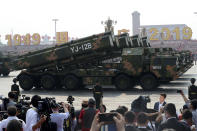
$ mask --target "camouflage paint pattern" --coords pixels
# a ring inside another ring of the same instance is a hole
[[[58,77],[56,78],[65,78],[66,75],[71,74],[77,77],[82,79],[83,84],[94,84],[98,78],[102,85],[108,85],[112,84],[112,79],[121,73],[126,74],[135,78],[140,78],[143,74],[148,73],[152,73],[160,80],[170,79],[170,80],[178,78],[178,74],[180,74],[191,67],[186,68],[181,62],[183,58],[190,59],[189,52],[178,52],[173,50],[169,48],[151,48],[147,41],[147,37],[141,39],[138,35],[130,37],[126,34],[115,36],[110,32],[103,33],[87,37],[72,41],[61,45],[30,53],[19,57],[12,62],[13,65],[15,65],[15,70],[26,69],[26,72],[33,75],[42,76],[43,72],[39,73],[39,71],[46,71],[43,73],[48,73]],[[109,60],[116,58],[121,56],[121,59],[117,61]],[[181,61],[176,64],[177,59]],[[180,69],[177,68],[179,63]],[[189,63],[185,64],[189,66]],[[106,60],[107,62],[102,62]]]
[[[112,36],[111,32],[105,32],[107,33],[103,33],[96,35],[95,35],[77,40],[66,43],[59,46],[57,46],[42,50],[29,53],[25,55],[20,56],[14,60],[13,60],[11,64],[15,70],[35,68],[44,66],[51,65],[53,62],[55,67],[55,61],[58,61],[58,63],[62,63],[67,64],[66,61],[70,62],[76,59],[72,59],[73,57],[77,57],[80,55],[85,56],[81,59],[83,59],[86,57],[88,58],[90,53],[93,55],[98,56],[97,53],[99,53],[101,58],[102,57],[107,56],[107,53],[101,53],[103,52],[107,52],[111,50],[117,50],[117,48],[114,48],[114,43],[112,40]],[[86,55],[87,52],[87,56],[84,55]],[[94,59],[94,57],[91,58]]]

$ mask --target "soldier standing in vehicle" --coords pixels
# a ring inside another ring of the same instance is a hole
[[[15,100],[18,101],[20,94],[19,86],[16,84],[17,80],[15,77],[13,80],[14,83],[11,87],[11,92],[14,92],[15,94]]]
[[[93,97],[95,98],[96,104],[96,109],[99,109],[100,107],[101,100],[103,96],[103,92],[102,87],[97,79],[96,84],[93,88]]]
[[[197,99],[197,86],[195,85],[194,84],[196,80],[195,78],[191,78],[191,81],[190,79],[192,86],[191,84],[188,88],[188,95],[190,100]]]

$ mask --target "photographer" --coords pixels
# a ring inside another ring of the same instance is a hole
[[[131,104],[131,111],[135,112],[136,113],[143,112],[147,112],[147,103],[151,101],[150,100],[149,96],[139,96],[138,98],[134,100]]]
[[[117,131],[125,131],[125,122],[124,118],[121,114],[117,113],[117,116],[114,116],[113,119],[115,123]],[[97,113],[94,118],[92,123],[90,131],[100,131],[101,126],[106,124],[108,123],[102,122],[98,122],[100,121],[99,118],[99,113]]]
[[[15,106],[16,105],[15,98],[15,93],[13,92],[9,92],[8,95],[8,99],[6,98],[4,98],[1,106],[1,110],[3,111],[8,110],[6,109],[10,106]]]
[[[70,116],[69,113],[68,109],[68,105],[67,105],[64,103],[62,103],[62,105],[64,109],[64,112],[66,113],[59,113],[59,105],[55,103],[52,103],[51,106],[53,113],[51,114],[50,115],[51,122],[55,122],[57,125],[57,131],[63,131],[63,126],[65,118],[66,119]]]
[[[185,102],[187,106],[191,111],[192,113],[192,118],[193,122],[197,127],[197,110],[196,112],[197,108],[197,99],[194,99],[190,101],[191,100],[188,100],[182,91],[179,91]]]
[[[46,120],[46,116],[41,116],[43,117],[39,118],[38,109],[38,101],[42,100],[41,99],[41,97],[37,95],[34,95],[31,100],[31,105],[32,103],[33,107],[29,109],[28,110],[26,114],[26,131],[39,131],[39,129],[44,121]]]
[[[183,124],[177,120],[176,109],[175,105],[173,103],[169,103],[165,105],[164,110],[165,116],[167,119],[167,120],[159,125],[158,131],[162,131],[164,129],[175,129],[177,131],[189,131],[189,129]]]
[[[8,118],[4,120],[0,123],[0,131],[3,131],[3,129],[6,129],[8,124],[10,121],[15,119],[16,120],[17,120],[22,123],[22,127],[24,130],[26,126],[23,120],[21,120],[16,117],[17,111],[16,107],[14,106],[9,106],[7,110],[8,116]]]
[[[193,131],[197,130],[195,129],[196,128],[192,126],[192,112],[191,111],[186,109],[186,110],[183,111],[183,120],[181,121],[186,127],[191,129]]]

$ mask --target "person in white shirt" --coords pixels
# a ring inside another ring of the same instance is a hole
[[[31,105],[32,103],[33,107],[29,109],[28,110],[26,114],[26,131],[39,131],[42,124],[46,119],[46,116],[44,116],[40,118],[39,114],[38,113],[38,108],[37,110],[38,106],[38,101],[42,100],[41,99],[41,97],[37,95],[34,95],[31,100]]]
[[[64,109],[64,112],[66,113],[59,113],[59,105],[55,103],[54,102],[51,106],[53,113],[51,114],[50,115],[51,122],[55,122],[57,125],[57,131],[64,131],[63,128],[63,124],[65,119],[66,119],[70,116],[69,113],[68,109],[68,105],[67,105],[64,103],[62,103],[62,105]]]
[[[26,125],[24,121],[20,119],[19,120],[16,116],[17,112],[17,110],[15,106],[9,106],[7,110],[8,114],[8,118],[3,120],[2,121],[0,124],[0,131],[3,131],[3,129],[6,129],[8,124],[10,121],[15,119],[16,120],[17,120],[22,123],[22,125],[23,131],[26,127]]]

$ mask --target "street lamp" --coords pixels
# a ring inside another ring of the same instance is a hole
[[[53,19],[51,20],[55,22],[55,40],[56,38],[56,22],[59,20],[57,19]],[[56,40],[55,41],[56,43]]]
[[[109,19],[105,21],[101,21],[101,24],[105,25],[105,32],[112,31],[114,34],[114,26],[113,25],[117,24],[117,21],[111,20],[109,16],[108,18]]]

